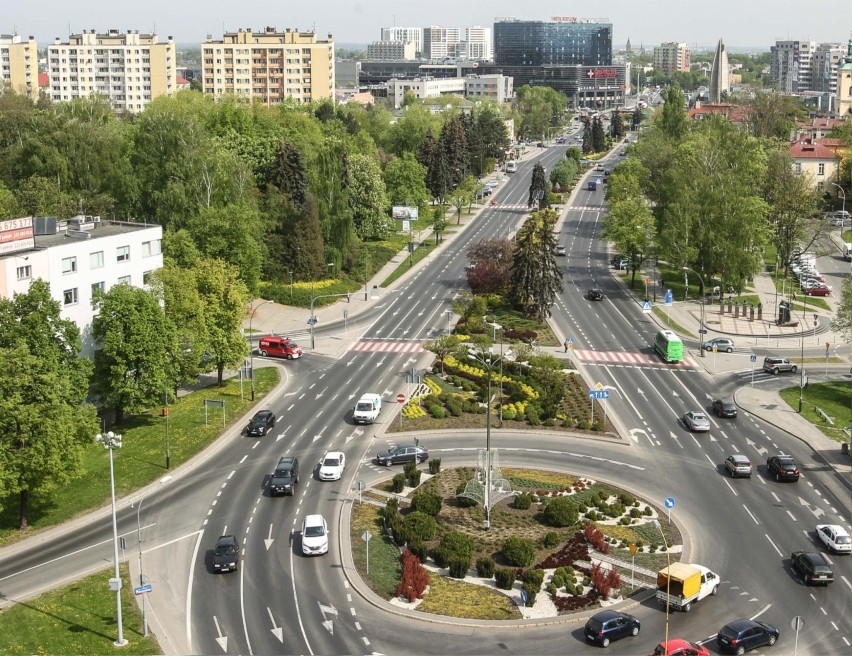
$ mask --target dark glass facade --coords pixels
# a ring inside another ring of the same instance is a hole
[[[511,20],[494,22],[494,63],[498,66],[568,66],[572,65],[607,66],[612,64],[612,24],[606,23],[520,21]]]

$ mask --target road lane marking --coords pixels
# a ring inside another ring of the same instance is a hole
[[[759,525],[760,523],[746,506],[743,503],[743,507],[749,515],[752,518],[756,525]]]
[[[765,534],[765,536],[770,543],[776,551],[780,557],[784,556],[783,552],[778,548],[768,535],[769,534]]]

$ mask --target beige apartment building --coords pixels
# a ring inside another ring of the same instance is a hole
[[[221,41],[214,41],[210,35],[202,45],[203,92],[218,97],[230,95],[259,101],[271,106],[292,98],[302,103],[334,98],[335,81],[334,68],[334,44],[331,34],[326,41],[317,41],[315,33],[287,29],[280,33],[273,27],[268,27],[262,33],[242,29],[235,33],[226,33]]]
[[[0,35],[0,86],[10,89],[16,93],[27,96],[34,101],[39,99],[37,43],[32,35],[25,42],[20,35],[14,34],[12,35]]]
[[[114,110],[135,113],[143,111],[153,99],[163,95],[172,95],[177,92],[176,71],[176,47],[172,37],[161,43],[157,34],[141,34],[137,31],[110,30],[102,35],[92,31],[70,35],[68,43],[64,43],[57,39],[47,47],[47,56],[50,99],[55,102],[69,101],[75,98],[99,94],[105,96]]]
[[[666,74],[671,74],[675,72],[690,72],[690,50],[688,44],[681,42],[666,42],[653,49],[653,58],[654,68]]]

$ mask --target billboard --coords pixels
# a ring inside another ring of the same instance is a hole
[[[419,214],[419,209],[415,206],[392,206],[392,216],[394,219],[413,220],[418,220]]]
[[[33,221],[32,216],[0,221],[0,254],[7,254],[24,250],[33,249],[35,245],[34,240]]]

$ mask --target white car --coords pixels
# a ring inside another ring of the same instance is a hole
[[[327,481],[340,480],[345,466],[345,455],[341,452],[328,452],[320,463],[318,474],[320,480]]]
[[[828,551],[836,553],[852,553],[852,539],[846,529],[838,525],[816,525],[816,534],[826,547]]]
[[[318,555],[327,554],[329,545],[328,538],[329,533],[326,521],[321,514],[312,514],[305,517],[303,522],[301,531],[302,537],[302,551],[304,555]]]

